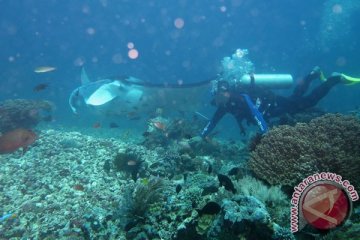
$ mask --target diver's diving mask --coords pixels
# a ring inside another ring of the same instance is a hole
[[[230,89],[230,85],[227,81],[223,80],[216,80],[212,82],[212,88],[211,92],[214,96],[219,93],[221,93],[228,92]]]
[[[230,97],[230,84],[226,81],[222,80],[218,80],[214,83],[212,92],[214,96],[214,102],[218,107],[218,105],[222,105],[227,103]]]

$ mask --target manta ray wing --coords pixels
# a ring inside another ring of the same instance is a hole
[[[88,99],[85,100],[85,103],[89,105],[96,106],[102,105],[107,103],[115,98],[120,95],[121,92],[119,90],[120,84],[118,81],[114,81],[109,83],[104,84],[97,89],[90,95]]]
[[[81,81],[82,85],[85,85],[90,84],[90,81],[84,67],[83,67],[81,71]]]
[[[111,115],[124,115],[136,113],[136,115],[151,115],[156,113],[157,109],[162,109],[163,113],[193,112],[198,110],[208,104],[210,84],[205,84],[200,86],[186,87],[183,88],[179,87],[166,87],[165,85],[151,86],[132,84],[127,83],[118,97],[111,102]]]

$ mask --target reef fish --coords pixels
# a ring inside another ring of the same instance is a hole
[[[231,191],[235,194],[236,193],[236,189],[235,189],[234,185],[231,180],[228,176],[222,174],[218,174],[218,179],[220,183],[221,186],[224,186],[225,189],[229,191]]]
[[[47,66],[39,66],[41,67],[36,67],[34,70],[35,73],[43,73],[50,72],[56,70],[56,69],[55,67]]]
[[[37,136],[33,131],[25,129],[20,128],[6,133],[4,135],[0,136],[0,154],[5,154],[14,152],[19,149],[21,148],[23,149],[23,153],[25,153],[29,145],[33,144],[36,140]]]
[[[156,121],[152,122],[153,124],[156,128],[161,130],[164,131],[166,130],[166,125],[163,123],[159,121]]]
[[[110,128],[119,128],[119,125],[117,123],[113,122],[112,121],[109,125]]]
[[[12,219],[16,217],[16,214],[14,213],[7,213],[9,214],[5,214],[5,215],[0,217],[0,222],[10,219]]]
[[[47,88],[48,88],[49,85],[45,83],[40,84],[36,85],[33,89],[34,92],[37,92],[45,90]]]

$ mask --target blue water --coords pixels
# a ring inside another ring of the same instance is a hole
[[[350,75],[360,76],[359,62],[360,50],[360,28],[359,3],[350,0],[338,1],[297,1],[293,0],[263,1],[237,0],[204,1],[184,0],[175,1],[111,0],[87,1],[54,0],[44,1],[28,0],[20,1],[0,0],[0,100],[15,98],[46,99],[56,103],[55,119],[59,123],[67,123],[80,124],[82,120],[72,114],[67,102],[69,95],[74,88],[80,85],[80,74],[81,66],[85,66],[91,78],[95,80],[107,76],[131,75],[152,82],[195,82],[214,77],[218,73],[221,59],[232,54],[238,48],[249,48],[249,57],[255,65],[256,73],[278,72],[291,74],[298,80],[318,64],[328,75],[333,71],[344,72]],[[337,86],[319,105],[327,110],[347,112],[360,105],[358,94],[360,86]],[[58,70],[44,74],[34,73],[33,68],[44,65],[55,66]],[[128,57],[128,42],[132,42],[139,53],[139,57],[133,60]],[[44,82],[50,85],[49,89],[38,93],[32,92],[33,86]],[[184,24],[182,28],[177,28],[173,22],[178,18],[183,20]]]

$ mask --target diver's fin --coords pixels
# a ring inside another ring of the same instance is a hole
[[[84,67],[82,67],[81,74],[81,81],[82,85],[85,85],[90,83],[90,81]]]
[[[258,125],[262,133],[266,133],[268,131],[268,127],[265,120],[264,119],[262,114],[257,108],[252,101],[250,97],[246,94],[241,94],[244,98],[254,118],[254,119]]]
[[[100,87],[86,100],[86,104],[96,106],[102,105],[110,101],[120,95],[119,89],[120,83],[117,81],[113,81],[113,82],[105,84]]]
[[[348,85],[354,85],[352,84],[360,83],[360,78],[357,78],[353,77],[343,74],[341,74],[341,76],[344,80],[344,83]]]

